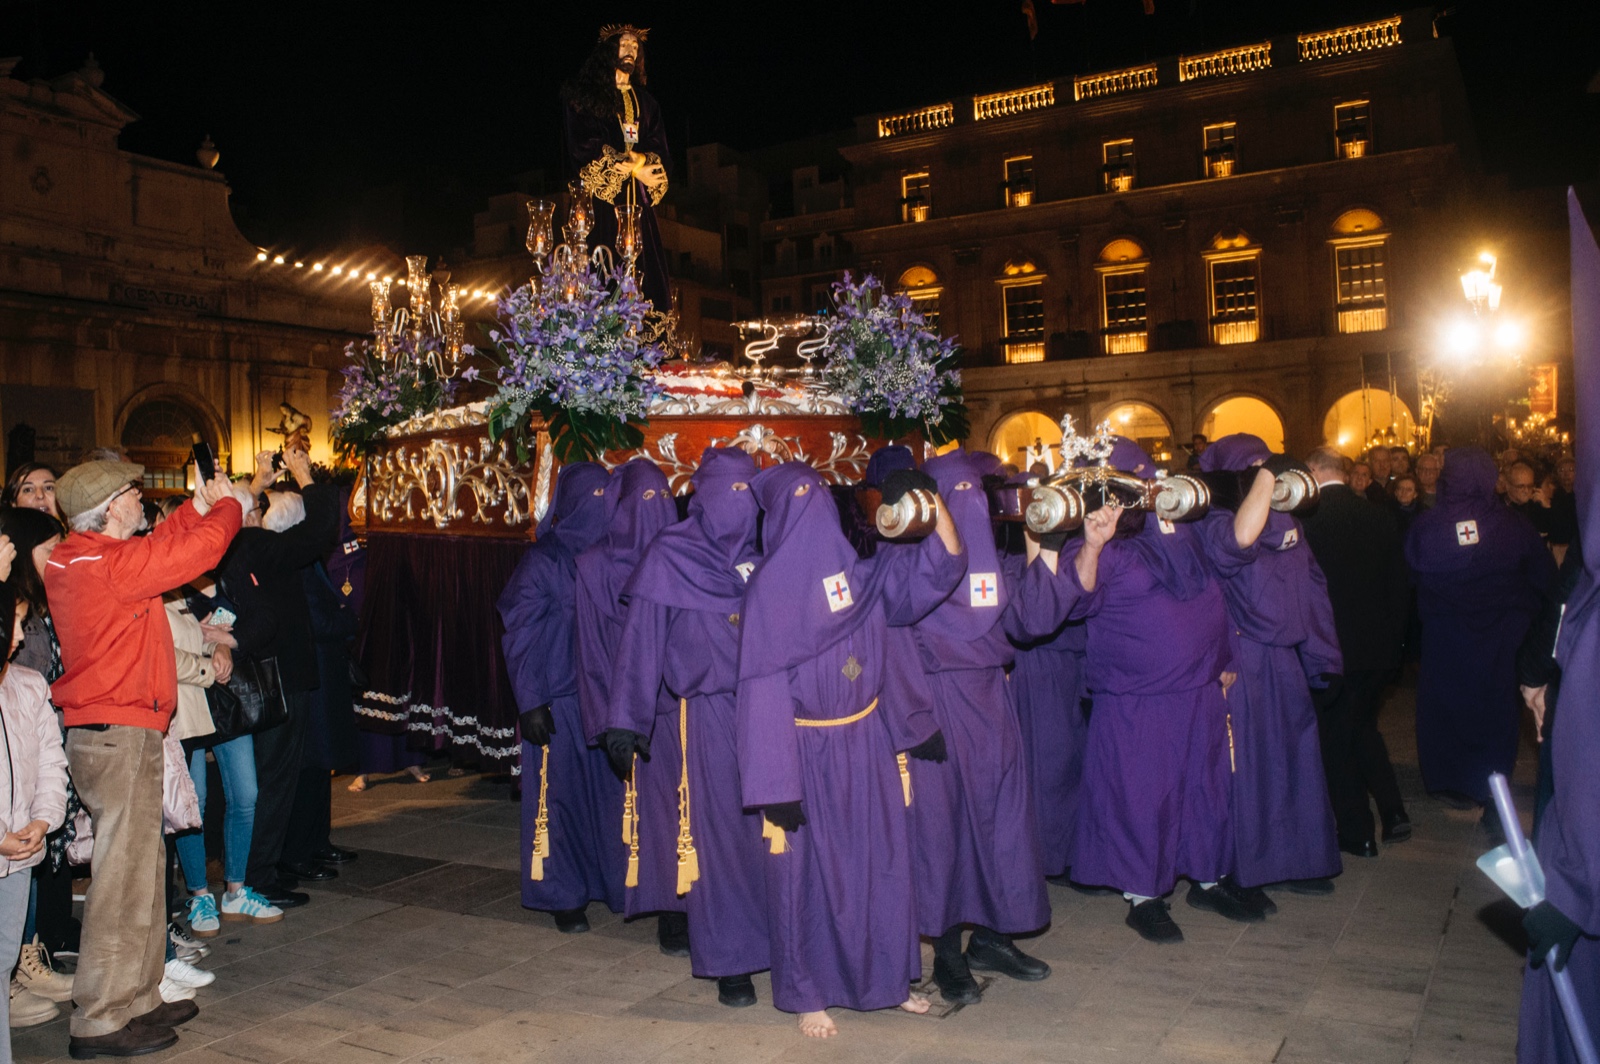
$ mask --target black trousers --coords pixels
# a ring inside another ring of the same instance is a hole
[[[285,693],[289,718],[281,725],[255,734],[253,738],[258,790],[254,825],[245,883],[259,890],[273,889],[279,881],[276,865],[283,859],[284,847],[299,783],[303,750],[310,713],[310,693]]]
[[[301,767],[281,860],[286,863],[300,865],[311,863],[311,853],[330,847],[331,815],[331,776],[329,770],[314,765]]]
[[[52,869],[48,853],[45,860],[34,867],[33,872],[37,893],[36,932],[45,946],[53,953],[66,949],[77,950],[80,926],[73,914],[72,885],[73,867],[64,860],[59,870]]]
[[[1383,692],[1393,672],[1387,669],[1348,671],[1338,697],[1319,714],[1323,761],[1340,842],[1356,846],[1375,837],[1369,794],[1385,821],[1404,815],[1405,810],[1387,748],[1377,723]]]

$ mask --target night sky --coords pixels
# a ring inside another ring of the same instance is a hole
[[[472,212],[499,191],[551,189],[561,181],[558,87],[581,63],[601,22],[630,21],[653,29],[647,48],[649,86],[662,103],[674,149],[716,140],[747,149],[850,126],[855,116],[1262,38],[1391,15],[1402,5],[1364,0],[1155,0],[1156,14],[1144,15],[1141,0],[1094,0],[1068,7],[1037,0],[1040,35],[1030,43],[1019,0],[700,3],[523,2],[373,3],[344,0],[266,4],[52,0],[0,0],[0,55],[21,55],[18,77],[49,77],[72,69],[92,50],[106,73],[104,88],[143,117],[121,139],[126,149],[188,163],[203,135],[213,136],[234,193],[234,214],[247,236],[261,245],[311,251],[376,242],[435,254],[470,242]],[[1583,91],[1600,70],[1600,34],[1592,0],[1463,1],[1444,22],[1462,57],[1487,163],[1520,184],[1593,179],[1600,157],[1600,96]]]

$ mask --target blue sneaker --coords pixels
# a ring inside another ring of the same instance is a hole
[[[210,892],[192,896],[188,902],[187,918],[192,934],[204,938],[214,937],[219,934],[220,928],[219,914],[215,899]]]
[[[258,924],[274,923],[282,920],[284,914],[281,909],[271,904],[260,894],[247,886],[237,893],[228,892],[223,895],[220,909],[222,921],[243,921]]]

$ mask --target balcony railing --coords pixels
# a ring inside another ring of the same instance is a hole
[[[1147,351],[1149,346],[1149,334],[1145,329],[1136,331],[1107,331],[1102,334],[1104,351],[1108,355],[1143,353]]]
[[[1226,345],[1255,342],[1259,339],[1259,318],[1251,318],[1239,320],[1212,320],[1212,341],[1218,345]]]
[[[1235,168],[1235,159],[1231,152],[1226,154],[1208,153],[1205,157],[1206,176],[1214,178],[1228,177],[1233,175]]]
[[[1337,311],[1339,333],[1346,334],[1382,331],[1387,328],[1387,309],[1383,306],[1367,307],[1342,307]]]
[[[1042,338],[1037,340],[1029,340],[1005,342],[1003,346],[1005,360],[1008,364],[1042,362],[1045,358],[1045,344]]]
[[[1106,192],[1125,192],[1131,190],[1134,185],[1134,173],[1132,167],[1125,164],[1107,164],[1102,170],[1103,186]]]
[[[1358,158],[1363,157],[1367,154],[1369,147],[1368,138],[1364,135],[1351,135],[1339,137],[1339,155],[1344,158]]]
[[[1388,47],[1402,43],[1400,33],[1401,17],[1397,15],[1386,19],[1322,32],[1297,35],[1300,61],[1307,61]]]
[[[1267,69],[1271,67],[1271,42],[1261,43],[1231,48],[1195,56],[1179,57],[1179,81],[1191,81],[1204,78],[1219,77]]]
[[[1013,115],[1052,106],[1055,102],[1055,90],[1053,82],[1040,85],[1004,92],[973,97],[974,119],[980,121],[987,119]]]
[[[954,105],[948,102],[897,115],[883,117],[878,120],[878,137],[883,138],[911,133],[931,131],[951,126],[954,122]]]
[[[1157,86],[1157,68],[1155,63],[1141,66],[1074,78],[1074,100],[1081,100],[1102,97]]]

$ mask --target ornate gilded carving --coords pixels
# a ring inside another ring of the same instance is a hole
[[[738,447],[758,458],[765,456],[774,462],[801,461],[809,463],[831,484],[854,484],[863,476],[871,454],[871,446],[863,435],[834,431],[829,433],[829,450],[827,454],[808,452],[805,442],[796,436],[785,436],[758,422],[753,422],[732,435],[713,437],[706,442],[705,447]],[[666,475],[675,494],[685,494],[689,489],[689,480],[696,468],[696,463],[679,456],[677,449],[680,434],[675,432],[662,435],[653,444],[601,461],[610,469],[632,458],[645,457],[657,463]]]
[[[367,509],[375,523],[423,520],[442,530],[463,519],[482,525],[504,524],[510,527],[526,523],[530,514],[529,471],[516,463],[510,443],[495,444],[482,437],[462,440],[434,438],[414,443],[403,442],[368,460]],[[463,509],[463,493],[468,493],[475,505],[470,514]]]

